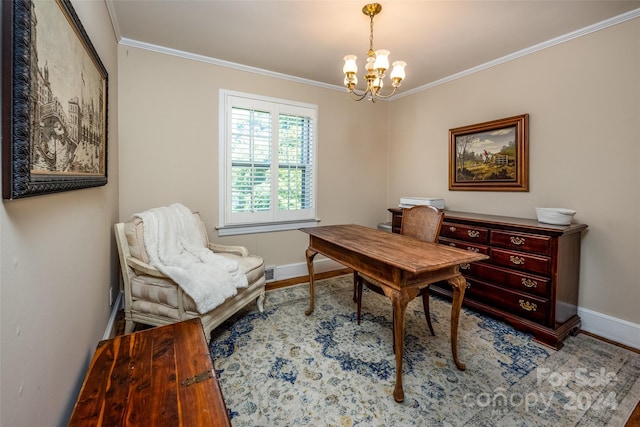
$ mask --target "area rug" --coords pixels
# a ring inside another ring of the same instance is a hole
[[[453,361],[450,348],[450,303],[443,299],[431,297],[431,316],[436,335],[429,333],[420,299],[411,302],[407,308],[403,379],[405,402],[396,403],[392,395],[395,382],[395,361],[392,345],[392,310],[388,299],[372,292],[364,292],[361,325],[356,323],[352,276],[348,275],[316,282],[315,310],[309,317],[304,314],[309,302],[308,284],[268,292],[263,314],[254,306],[241,311],[214,331],[210,348],[218,378],[233,426],[574,426],[623,426],[640,398],[640,355],[583,334],[569,337],[559,352],[531,341],[531,336],[517,331],[506,324],[463,308],[459,328],[459,357],[468,369],[459,372]]]

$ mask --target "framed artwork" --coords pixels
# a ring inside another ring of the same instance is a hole
[[[16,0],[2,2],[2,59],[3,63],[2,84],[2,183],[3,199],[15,199],[45,194],[105,185],[107,181],[107,102],[108,74],[69,0]]]
[[[521,115],[468,126],[461,127],[449,130],[449,190],[486,191],[529,191],[528,138],[528,114]]]

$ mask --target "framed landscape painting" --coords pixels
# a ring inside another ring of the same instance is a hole
[[[2,59],[3,63],[2,92],[3,105],[2,122],[3,134],[2,151],[3,199],[13,199],[105,185],[107,181],[107,99],[108,77],[107,72],[71,4],[69,0],[16,0],[3,2]]]
[[[521,115],[468,126],[461,127],[449,130],[449,190],[486,191],[529,191],[528,138],[528,114]]]

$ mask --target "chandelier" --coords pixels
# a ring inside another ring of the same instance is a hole
[[[370,17],[370,44],[367,56],[367,61],[365,66],[366,72],[364,76],[366,83],[366,88],[361,90],[355,89],[358,83],[356,57],[355,55],[348,55],[343,58],[344,62],[343,71],[345,75],[344,83],[352,99],[359,101],[367,97],[373,102],[380,98],[388,98],[394,94],[405,77],[405,73],[404,68],[407,64],[403,61],[397,61],[393,62],[393,69],[391,73],[391,84],[393,88],[390,93],[382,95],[383,81],[385,74],[389,67],[389,51],[382,49],[373,51],[373,25],[374,16],[380,13],[382,9],[381,5],[377,3],[372,3],[364,6],[361,12]]]

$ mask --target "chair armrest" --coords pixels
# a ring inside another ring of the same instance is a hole
[[[144,262],[132,257],[127,257],[127,265],[136,271],[141,272],[148,275],[157,277],[166,278],[167,276],[163,274],[156,268]]]
[[[209,243],[209,249],[214,252],[218,252],[231,253],[244,257],[249,256],[249,252],[248,249],[242,246],[232,246]]]

